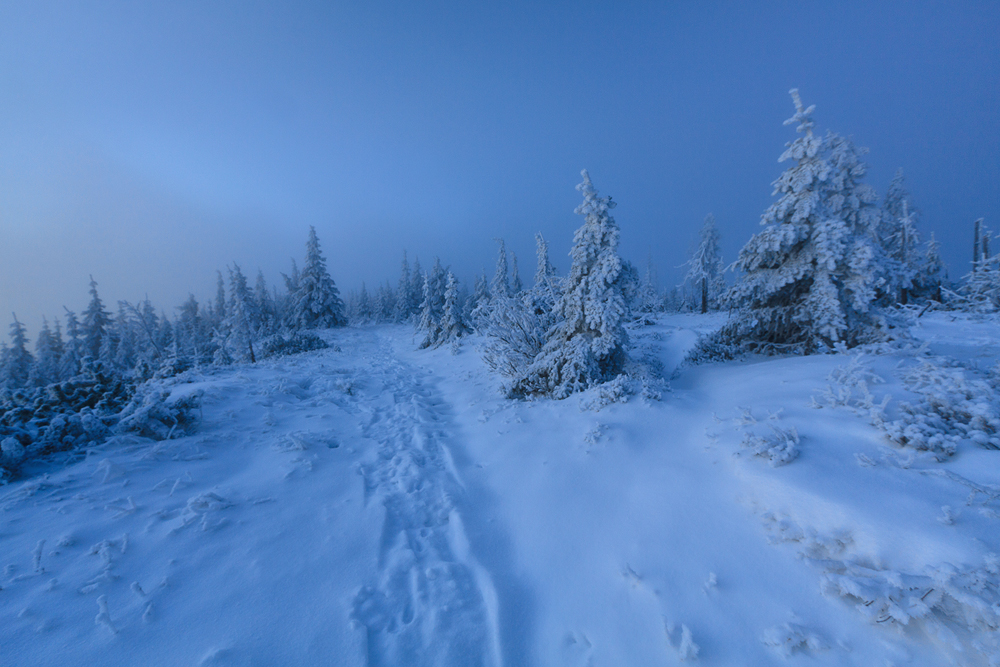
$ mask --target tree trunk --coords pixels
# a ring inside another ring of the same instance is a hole
[[[974,227],[974,241],[973,264],[973,271],[977,270],[980,258],[980,238],[982,218],[975,220]]]
[[[900,305],[907,305],[908,301],[908,290],[903,286],[900,290]]]
[[[707,278],[703,278],[702,282],[701,299],[701,313],[708,313],[708,293]]]

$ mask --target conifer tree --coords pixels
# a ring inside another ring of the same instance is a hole
[[[84,352],[96,359],[100,357],[101,349],[107,329],[111,321],[111,315],[105,308],[103,303],[98,294],[96,282],[91,275],[90,286],[91,301],[83,314],[82,331]]]
[[[523,285],[519,273],[516,253],[511,250],[511,281],[510,285],[511,291],[511,295],[516,295],[523,290]]]
[[[483,324],[488,316],[491,298],[485,268],[481,275],[477,276],[474,283],[473,293],[467,301],[465,309],[466,315],[466,321],[470,326],[478,331],[482,328]]]
[[[585,169],[582,174],[584,180],[577,188],[584,196],[583,202],[575,211],[584,217],[584,224],[576,231],[571,252],[572,264],[554,311],[558,321],[548,331],[543,348],[522,377],[515,379],[510,388],[510,394],[516,396],[540,394],[561,398],[617,376],[623,370],[626,359],[627,336],[623,325],[628,313],[622,283],[622,261],[618,254],[619,228],[610,213],[615,204],[610,197],[601,198]]]
[[[798,138],[787,146],[779,161],[795,160],[773,185],[780,198],[763,214],[761,223],[766,228],[752,237],[740,252],[736,266],[745,273],[730,293],[731,304],[739,309],[719,335],[723,340],[742,349],[761,352],[794,351],[809,353],[827,350],[839,343],[851,345],[877,338],[879,323],[873,308],[875,274],[874,225],[877,221],[874,192],[861,182],[866,170],[858,149],[848,140],[833,134],[822,139],[813,133],[812,106],[804,109],[796,89],[790,92],[797,112],[785,124],[797,124]]]
[[[716,226],[714,216],[709,214],[705,219],[701,230],[699,244],[688,263],[689,269],[686,275],[685,279],[695,290],[699,297],[701,313],[706,313],[710,309],[716,309],[720,298],[725,289],[725,281],[723,275],[723,265],[719,246],[720,236]]]
[[[410,268],[408,263],[406,251],[404,249],[400,275],[397,288],[397,294],[395,304],[395,311],[393,319],[398,322],[405,322],[412,316],[414,308],[412,296]]]
[[[0,377],[0,383],[7,391],[11,392],[28,387],[34,360],[27,348],[27,338],[25,326],[18,321],[16,315],[13,315],[13,321],[10,327],[11,346],[4,349],[2,368],[2,377]]]
[[[494,277],[490,286],[490,290],[492,298],[511,296],[511,290],[509,281],[508,262],[504,239],[495,239],[499,245],[497,262]]]
[[[421,313],[419,327],[425,334],[425,338],[419,347],[426,348],[441,342],[446,284],[446,274],[440,263],[439,259],[435,257],[435,262],[431,271],[425,277],[423,292],[424,296],[421,306]]]
[[[227,315],[223,324],[225,332],[224,347],[229,360],[256,363],[254,344],[261,336],[262,327],[261,317],[245,276],[238,265],[234,264],[230,272],[230,290]]]
[[[326,261],[322,254],[314,227],[310,227],[305,264],[301,272],[299,288],[293,300],[294,319],[301,328],[326,328],[344,326],[346,322],[344,307],[337,288],[326,267]]]
[[[43,324],[35,342],[35,358],[29,382],[32,386],[42,387],[60,381],[60,363],[63,352],[63,346],[57,323],[57,329],[54,334],[50,327],[47,318],[43,318]]]
[[[452,272],[448,270],[447,274],[441,327],[442,331],[441,336],[442,341],[454,340],[468,333],[468,328],[465,324],[459,299],[459,282]]]
[[[63,355],[60,361],[60,377],[66,379],[74,378],[80,371],[82,359],[85,355],[82,330],[75,312],[69,310],[64,307],[66,311],[66,338]]]

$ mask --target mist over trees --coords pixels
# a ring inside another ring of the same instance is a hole
[[[24,323],[13,315],[6,340],[0,344],[0,437],[5,475],[33,454],[69,450],[127,428],[165,436],[190,425],[193,406],[156,403],[144,386],[194,370],[244,363],[328,346],[316,331],[350,325],[407,324],[416,330],[415,345],[426,350],[446,346],[457,354],[471,336],[488,367],[503,379],[503,391],[511,398],[564,397],[599,385],[614,384],[616,397],[629,379],[656,371],[631,356],[628,328],[651,323],[658,313],[726,311],[726,324],[699,343],[690,358],[694,363],[749,354],[817,354],[890,339],[899,332],[893,323],[907,313],[942,307],[984,314],[1000,311],[1000,260],[991,250],[992,234],[981,219],[974,223],[970,268],[958,282],[951,283],[933,232],[924,240],[921,217],[899,169],[881,201],[866,178],[865,150],[835,132],[818,133],[810,107],[792,89],[794,137],[779,158],[788,165],[773,185],[776,200],[761,216],[762,229],[747,240],[729,267],[722,257],[720,228],[712,214],[705,217],[679,286],[660,286],[652,256],[642,271],[618,254],[621,229],[611,214],[616,202],[599,195],[586,170],[578,188],[584,199],[575,212],[584,219],[572,238],[569,273],[559,277],[551,261],[549,242],[538,233],[533,284],[523,284],[516,256],[500,238],[491,277],[485,269],[467,284],[436,256],[428,271],[403,251],[399,276],[341,294],[311,226],[301,264],[293,259],[279,286],[269,285],[259,270],[252,281],[236,262],[218,273],[213,297],[201,302],[193,295],[171,311],[161,311],[146,300],[105,305],[94,277],[90,278],[86,308],[44,320],[32,346]]]

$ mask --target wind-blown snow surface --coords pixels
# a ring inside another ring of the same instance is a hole
[[[195,377],[174,392],[204,391],[203,423],[195,436],[164,442],[117,438],[70,465],[39,464],[33,477],[0,488],[0,665],[560,665],[898,665],[987,664],[997,650],[1000,454],[960,442],[955,456],[944,461],[889,444],[869,413],[889,393],[886,418],[896,418],[899,399],[917,400],[900,369],[924,352],[776,359],[681,368],[661,402],[631,401],[583,411],[589,397],[529,402],[504,401],[472,346],[419,352],[406,327],[375,327],[329,332],[335,348]],[[930,314],[913,329],[934,354],[959,359],[970,376],[990,369],[1000,352],[1000,326]],[[630,333],[638,345],[673,370],[700,332],[719,325],[719,316],[674,316]],[[845,399],[834,370],[847,368],[870,389],[871,401]]]

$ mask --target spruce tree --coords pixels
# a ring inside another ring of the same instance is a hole
[[[41,387],[57,382],[61,379],[60,370],[60,364],[63,351],[63,345],[57,329],[55,334],[50,327],[47,318],[43,318],[43,324],[35,343],[35,360],[29,382],[32,386]]]
[[[575,212],[584,217],[584,224],[576,231],[571,252],[572,264],[554,311],[557,322],[548,331],[543,348],[524,374],[513,382],[509,391],[513,396],[546,395],[561,398],[613,378],[623,371],[626,358],[627,335],[623,326],[628,313],[622,283],[622,261],[618,254],[619,228],[610,213],[615,204],[610,197],[601,198],[585,169],[582,173],[584,181],[577,187],[585,199]]]
[[[13,315],[13,321],[10,326],[10,333],[11,345],[4,350],[2,369],[2,376],[0,382],[7,391],[11,392],[28,387],[34,360],[27,347],[27,338],[25,326],[18,321],[16,315]]]
[[[82,328],[83,344],[85,353],[96,359],[100,357],[101,350],[107,330],[111,322],[111,315],[105,308],[103,303],[98,294],[96,282],[91,275],[90,282],[91,301],[83,314]]]
[[[346,322],[344,307],[337,288],[326,267],[326,261],[322,254],[314,227],[310,227],[305,263],[300,275],[299,288],[293,300],[293,308],[294,318],[298,326],[304,328],[326,328],[344,326]]]
[[[508,263],[506,249],[504,240],[502,239],[494,239],[499,243],[498,255],[494,277],[490,287],[490,291],[493,298],[510,296],[511,292],[508,269]]]
[[[456,339],[466,334],[468,330],[463,317],[459,297],[459,282],[452,272],[448,270],[447,274],[441,327],[442,331],[441,336],[442,342]]]
[[[699,244],[688,263],[689,269],[685,278],[686,282],[693,287],[699,299],[700,311],[705,314],[710,309],[718,308],[719,300],[725,289],[725,281],[723,275],[723,266],[720,250],[720,236],[716,226],[714,216],[710,214],[705,218],[700,234]]]
[[[810,353],[828,350],[841,342],[851,346],[878,337],[878,319],[873,307],[875,277],[874,225],[877,221],[874,192],[861,182],[866,170],[858,149],[848,140],[833,134],[821,139],[813,133],[812,106],[804,109],[796,89],[790,91],[797,111],[785,124],[797,124],[798,138],[787,146],[779,161],[795,160],[773,185],[779,198],[762,216],[761,224],[766,228],[753,236],[741,250],[735,266],[745,273],[730,292],[731,305],[738,309],[719,335],[722,340],[745,351]]]
[[[431,271],[425,277],[419,325],[420,330],[425,333],[425,337],[420,346],[422,348],[426,348],[441,342],[444,311],[446,285],[447,279],[439,259],[435,257],[435,262]]]

